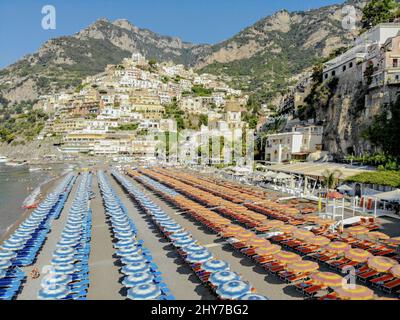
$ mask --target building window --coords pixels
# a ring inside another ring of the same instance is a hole
[[[326,74],[324,76],[326,80],[328,78],[328,74]]]
[[[342,69],[344,73],[345,70],[346,72],[346,66],[344,65]]]
[[[398,67],[398,59],[396,58],[397,59],[393,59],[393,67],[396,68]]]
[[[353,66],[353,62],[350,62],[349,64],[349,68],[352,68]]]
[[[335,76],[336,74],[335,70],[332,71],[332,76]]]

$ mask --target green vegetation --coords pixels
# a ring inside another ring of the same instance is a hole
[[[371,126],[364,132],[363,136],[375,146],[381,149],[384,154],[388,156],[388,160],[391,157],[390,161],[400,163],[400,145],[399,141],[400,133],[400,97],[398,97],[396,101],[388,106],[384,107],[381,113],[376,116]]]
[[[364,165],[369,165],[377,167],[380,170],[400,170],[400,165],[395,157],[393,156],[388,155],[384,153],[377,153],[373,154],[370,154],[372,155],[367,154],[360,156],[349,155],[344,158],[348,161],[357,162],[359,162]]]
[[[316,119],[316,115],[317,109],[325,109],[328,107],[331,100],[336,91],[338,83],[338,78],[334,77],[325,83],[322,83],[322,81],[314,81],[309,95],[304,99],[305,104],[299,107],[297,111],[297,115],[300,120],[306,120],[311,118]],[[320,73],[318,68],[314,68],[313,78],[317,79],[316,73]]]
[[[256,129],[261,113],[261,103],[258,96],[254,95],[251,95],[247,103],[246,107],[246,111],[242,113],[242,120],[248,123],[250,129]]]
[[[400,7],[398,2],[395,0],[372,0],[364,7],[363,12],[363,16],[361,21],[363,30],[364,31],[380,23],[388,22],[393,21],[393,19],[399,16],[399,11]]]
[[[175,99],[173,102],[165,107],[165,111],[164,118],[167,119],[173,119],[176,121],[178,130],[185,129],[185,125],[184,118],[185,114],[179,107]]]
[[[207,127],[208,123],[208,115],[206,114],[200,114],[199,119],[199,127],[201,127],[201,125],[206,125]]]
[[[138,129],[139,125],[138,123],[132,123],[128,124],[124,124],[119,126],[118,129],[118,130],[125,131],[134,131]]]
[[[383,185],[398,188],[400,187],[400,171],[373,171],[361,173],[351,177],[347,178],[346,181],[351,182],[355,182],[367,184]]]
[[[323,173],[323,183],[325,187],[326,187],[328,191],[336,188],[339,182],[339,179],[342,177],[343,173],[339,170],[325,170]]]
[[[27,113],[23,113],[16,115],[3,117],[3,118],[0,122],[0,141],[10,143],[14,141],[32,141],[40,133],[44,126],[44,123],[47,118],[47,116],[43,111],[39,110],[34,110]]]
[[[194,85],[192,88],[192,93],[196,95],[197,96],[202,96],[200,97],[207,96],[211,96],[213,90],[205,88],[203,85]]]

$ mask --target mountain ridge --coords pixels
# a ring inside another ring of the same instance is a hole
[[[359,8],[365,1],[353,0],[342,4],[333,5],[307,11],[293,11],[281,10],[260,20],[254,24],[242,30],[231,38],[216,44],[194,44],[175,37],[161,35],[150,30],[137,27],[125,19],[110,20],[101,18],[75,34],[47,40],[36,53],[30,54],[0,71],[0,95],[11,101],[32,100],[43,94],[55,92],[61,89],[77,86],[84,77],[103,71],[108,64],[116,64],[137,51],[149,58],[153,58],[159,61],[169,61],[196,68],[202,72],[227,75],[234,86],[249,91],[263,91],[269,97],[291,85],[295,76],[311,66],[319,56],[326,56],[333,50],[350,44],[357,31],[344,34],[340,24],[342,7],[351,3]]]

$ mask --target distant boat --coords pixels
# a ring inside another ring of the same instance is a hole
[[[5,157],[3,156],[0,156],[0,163],[5,163],[9,160]]]
[[[29,168],[30,173],[31,172],[40,171],[43,169],[39,168]]]

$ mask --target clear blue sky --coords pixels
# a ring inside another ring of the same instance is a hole
[[[127,19],[137,26],[143,28],[147,28],[164,35],[178,36],[185,41],[196,43],[216,43],[232,36],[244,28],[254,23],[260,19],[281,9],[286,9],[290,11],[305,10],[335,3],[343,3],[343,0],[204,0],[62,0],[0,0],[0,68],[8,65],[16,61],[26,54],[34,52],[47,40],[59,36],[73,34],[84,28],[99,18],[104,17],[113,20],[120,18]],[[57,11],[57,30],[42,30],[41,25],[42,16],[41,11],[43,6],[49,4],[54,5]]]

